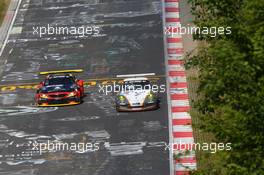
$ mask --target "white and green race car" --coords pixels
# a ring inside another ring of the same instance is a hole
[[[143,76],[144,75],[151,75],[149,74],[135,74],[131,75],[120,75],[116,77],[128,77],[124,79],[119,92],[117,93],[116,100],[116,109],[118,112],[125,111],[138,111],[151,110],[159,108],[159,104],[158,93],[152,91],[152,85],[149,80],[149,79]]]

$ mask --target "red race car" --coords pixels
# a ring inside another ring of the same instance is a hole
[[[47,75],[45,80],[40,83],[36,94],[35,97],[36,102],[37,106],[58,106],[73,105],[80,104],[84,95],[84,81],[82,80],[76,79],[74,75],[71,74],[74,73],[79,73],[83,71],[82,69],[79,69],[75,70],[70,70],[56,71],[44,72],[40,72],[40,75]]]

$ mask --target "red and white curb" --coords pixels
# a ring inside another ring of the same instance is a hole
[[[197,168],[196,163],[195,151],[189,148],[194,144],[194,142],[191,117],[189,113],[190,106],[189,102],[185,68],[183,64],[183,58],[184,52],[182,38],[182,34],[176,34],[176,31],[172,36],[171,32],[181,26],[180,19],[179,0],[163,0],[163,8],[164,12],[163,16],[165,35],[165,47],[166,65],[168,78],[167,83],[169,92],[168,97],[169,103],[168,101],[170,115],[171,135],[170,141],[173,146],[173,167],[171,171],[171,175],[187,175],[191,170],[195,170]]]

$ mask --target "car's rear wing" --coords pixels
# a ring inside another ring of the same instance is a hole
[[[133,74],[119,75],[115,76],[118,78],[129,78],[144,77],[151,76],[155,76],[155,73],[144,73],[140,74]]]
[[[83,72],[83,69],[75,69],[73,70],[66,70],[52,71],[41,72],[38,74],[43,75],[55,74],[66,73],[79,73]]]

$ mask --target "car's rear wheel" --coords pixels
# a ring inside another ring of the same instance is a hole
[[[116,106],[116,111],[119,112],[121,111],[119,106]]]

